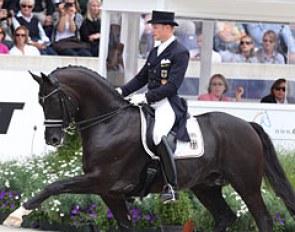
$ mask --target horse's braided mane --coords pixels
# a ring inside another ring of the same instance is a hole
[[[103,78],[100,74],[95,71],[84,66],[76,65],[68,65],[70,66],[60,67],[59,67],[52,71],[51,74],[54,74],[64,70],[73,70],[81,72],[85,74],[86,74],[87,77],[90,77],[96,80],[101,82],[112,90],[114,90],[114,86],[105,78]]]

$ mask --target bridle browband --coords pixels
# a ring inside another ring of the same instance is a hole
[[[81,131],[92,127],[93,126],[103,122],[110,118],[111,118],[118,114],[123,110],[131,106],[133,104],[129,104],[125,106],[121,107],[114,111],[106,113],[102,115],[97,117],[84,120],[77,122],[74,121],[71,115],[66,101],[70,102],[70,103],[74,108],[75,106],[70,97],[66,95],[60,86],[58,79],[51,73],[48,77],[55,86],[56,88],[48,94],[44,96],[39,96],[39,100],[44,104],[45,101],[56,94],[58,94],[59,101],[62,113],[62,119],[45,119],[44,124],[46,128],[60,128],[67,133],[71,133],[71,131],[77,128]],[[79,107],[76,107],[76,112],[79,111]]]

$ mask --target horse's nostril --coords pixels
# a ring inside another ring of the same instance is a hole
[[[59,139],[57,138],[52,138],[51,144],[54,146],[60,145],[59,144]]]

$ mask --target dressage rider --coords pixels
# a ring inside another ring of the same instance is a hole
[[[186,124],[187,106],[185,101],[178,96],[177,92],[183,81],[187,69],[189,58],[189,51],[183,45],[178,42],[173,34],[174,30],[174,26],[179,26],[174,20],[174,12],[152,11],[152,19],[147,22],[152,24],[152,31],[155,41],[159,41],[160,45],[152,49],[145,64],[137,75],[131,81],[116,90],[125,97],[147,84],[149,89],[145,94],[132,96],[131,102],[135,103],[145,102],[151,105],[155,110],[155,123],[153,137],[157,149],[157,153],[160,157],[166,185],[164,186],[161,198],[165,203],[178,200],[178,196],[176,192],[178,185],[177,181],[176,168],[173,153],[167,142],[167,136],[173,127],[176,131],[177,135],[177,139],[184,141],[189,141],[189,137],[186,128]]]

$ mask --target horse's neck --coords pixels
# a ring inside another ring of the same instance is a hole
[[[80,103],[80,114],[81,120],[87,120],[87,119],[96,117],[103,116],[106,114],[113,112],[119,109],[122,106],[118,102],[113,99],[115,98],[109,98],[101,99],[94,96],[92,97],[83,99]]]

